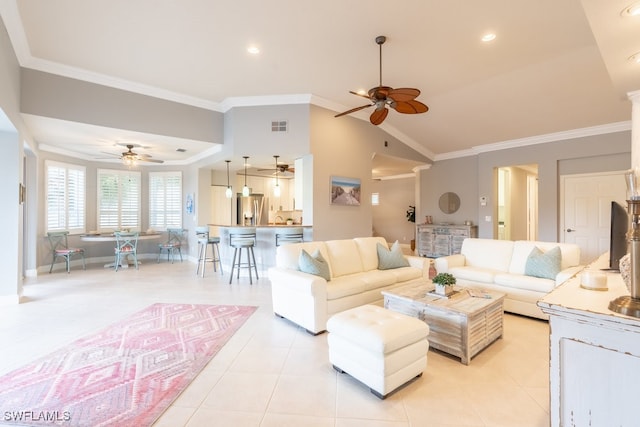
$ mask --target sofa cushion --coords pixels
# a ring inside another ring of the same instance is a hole
[[[512,255],[514,245],[514,241],[472,238],[468,238],[463,241],[461,249],[461,254],[465,256],[465,265],[476,267],[483,269],[506,272],[509,271],[509,267]]]
[[[390,270],[385,270],[394,274],[397,282],[405,282],[411,280],[418,279],[423,277],[423,273],[420,269],[413,267],[401,267],[403,268],[398,268]]]
[[[404,256],[397,240],[392,246],[390,250],[386,247],[388,246],[377,243],[376,248],[377,248],[378,266],[378,270],[386,270],[404,267],[408,267],[409,263]]]
[[[496,275],[497,274],[502,272],[500,271],[478,267],[466,266],[464,267],[454,267],[449,269],[449,273],[451,274],[459,280],[466,280],[485,283],[493,283]]]
[[[358,275],[359,279],[365,283],[365,289],[367,290],[376,289],[387,286],[395,284],[397,281],[397,275],[393,273],[395,270],[376,270],[365,272]]]
[[[560,271],[561,261],[561,253],[560,248],[557,246],[545,252],[536,247],[533,248],[527,260],[525,267],[525,275],[530,276],[555,280],[555,278]]]
[[[362,264],[363,271],[378,270],[378,265],[377,244],[379,243],[386,246],[387,244],[386,240],[381,237],[362,237],[358,238],[354,238],[359,250]]]
[[[327,290],[327,300],[333,300],[345,297],[347,296],[360,294],[364,292],[366,288],[365,282],[361,279],[361,274],[357,274],[353,275],[345,275],[338,277],[334,277],[332,281],[327,283],[326,292]]]
[[[339,240],[325,241],[325,245],[327,249],[328,259],[331,266],[332,278],[362,272],[363,268],[359,249],[356,243],[352,238],[347,240]]]
[[[547,293],[554,289],[555,285],[555,280],[546,279],[518,274],[506,273],[500,273],[495,276],[495,284],[510,288],[527,290],[544,293]]]
[[[329,266],[326,260],[324,259],[319,250],[314,251],[314,253],[310,254],[304,249],[302,249],[299,258],[299,267],[300,271],[310,274],[316,275],[321,277],[328,281],[330,280],[330,275]]]

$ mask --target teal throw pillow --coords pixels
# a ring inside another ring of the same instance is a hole
[[[329,266],[326,260],[325,260],[318,249],[313,254],[309,254],[306,250],[302,249],[299,258],[299,267],[300,271],[322,277],[327,281],[330,281],[330,273]]]
[[[408,267],[409,263],[402,253],[399,243],[396,241],[392,246],[390,250],[383,245],[377,242],[378,269],[383,270],[399,268],[404,267]]]
[[[525,269],[525,275],[555,280],[556,276],[561,270],[561,249],[557,246],[543,253],[538,247],[534,247],[529,256],[526,262]]]

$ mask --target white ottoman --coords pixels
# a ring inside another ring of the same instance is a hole
[[[334,315],[327,322],[329,353],[330,361],[338,372],[345,372],[368,386],[373,394],[382,399],[401,386],[416,377],[420,376],[426,367],[429,344],[427,338],[429,331],[428,325],[421,320],[372,305],[364,305]]]

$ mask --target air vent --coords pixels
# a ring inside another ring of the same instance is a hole
[[[183,148],[180,148],[176,149],[176,152],[180,152],[183,153],[187,151],[187,150]]]
[[[272,121],[271,128],[272,132],[287,132],[288,128],[288,122],[285,120],[275,120],[277,121]]]

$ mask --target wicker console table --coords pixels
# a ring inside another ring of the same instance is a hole
[[[503,306],[504,294],[493,291],[484,291],[484,294],[491,298],[472,297],[467,290],[461,289],[447,300],[426,294],[434,288],[431,282],[399,287],[389,291],[383,291],[385,308],[421,319],[429,325],[430,331],[428,338],[430,347],[437,349],[460,358],[463,364],[468,365],[472,357],[488,346],[503,335]]]

